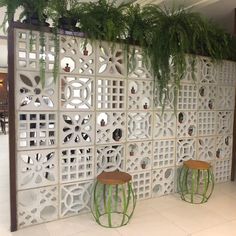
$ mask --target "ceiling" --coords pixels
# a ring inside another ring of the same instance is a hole
[[[178,6],[180,5],[193,10],[193,11],[197,11],[201,13],[212,20],[220,25],[228,31],[228,32],[233,33],[234,31],[234,14],[236,6],[236,0],[133,0],[134,3],[139,3],[140,5],[151,4],[158,4],[161,6],[168,6],[166,7]],[[0,30],[0,69],[7,66],[7,40],[1,36],[5,36],[2,30]],[[0,8],[0,23],[2,22],[5,12],[5,8]],[[122,0],[118,0],[118,2],[122,2]],[[124,1],[130,1],[126,0]]]

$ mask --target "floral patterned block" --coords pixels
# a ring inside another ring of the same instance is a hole
[[[65,74],[61,76],[61,109],[69,110],[94,110],[95,104],[95,84],[94,79],[90,77],[66,75]]]
[[[218,86],[217,89],[218,98],[217,99],[217,109],[220,110],[234,110],[235,104],[235,87],[229,86],[228,87],[222,86]]]
[[[198,142],[197,140],[198,152],[198,159],[203,161],[207,161],[207,162],[211,161],[215,159],[216,146],[215,137],[199,137]]]
[[[163,114],[160,112],[154,112],[154,122],[153,137],[154,139],[158,139],[171,138],[175,137],[176,133],[176,117],[174,113],[172,112],[164,112]]]
[[[58,105],[57,96],[57,83],[54,82],[53,74],[45,74],[45,83],[44,87],[43,87],[39,73],[31,72],[19,72],[16,76],[16,88],[15,92],[16,100],[16,109],[21,110],[56,110]]]
[[[94,113],[90,112],[64,112],[66,113],[61,113],[60,118],[61,118],[60,123],[60,128],[61,146],[72,146],[76,145],[81,146],[94,144],[95,136],[94,117]]]
[[[58,165],[57,154],[56,150],[41,150],[39,151],[31,151],[19,152],[17,160],[18,160],[17,167],[17,174],[18,178],[17,181],[18,185],[18,189],[23,189],[39,187],[57,184],[58,180]]]
[[[125,77],[127,76],[125,56],[123,50],[122,45],[116,44],[115,46],[106,42],[101,42],[97,47],[97,55],[96,53],[97,58],[96,63],[97,61],[97,69],[96,74],[100,76],[117,77]]]
[[[49,186],[51,187],[46,187],[26,190],[17,192],[17,215],[18,227],[20,228],[50,221],[58,219],[58,190],[57,186]]]
[[[69,184],[61,185],[60,194],[60,218],[76,215],[80,213],[89,212],[90,210],[90,198],[92,190],[92,187],[93,181],[89,181],[85,182],[71,183]]]

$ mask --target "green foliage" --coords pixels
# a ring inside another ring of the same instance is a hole
[[[105,0],[100,0],[97,2],[81,3],[78,8],[78,16],[80,20],[80,27],[82,32],[86,32],[87,36],[92,39],[105,40],[113,42],[117,40],[125,37],[125,21],[122,12],[124,5],[119,5],[121,6],[116,7],[114,1],[110,3]]]

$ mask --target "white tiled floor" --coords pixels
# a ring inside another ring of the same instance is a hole
[[[96,224],[90,214],[82,215],[53,222],[48,223],[26,228],[13,233],[9,233],[9,202],[8,159],[7,136],[0,134],[0,224],[0,236],[95,236],[146,236],[144,235],[153,236],[214,236],[236,236],[236,183],[232,182],[216,185],[214,192],[208,203],[200,205],[192,205],[181,201],[178,195],[170,195],[159,198],[142,201],[138,203],[133,217],[128,225],[117,229],[109,229],[103,228]]]

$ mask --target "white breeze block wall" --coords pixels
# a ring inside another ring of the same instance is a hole
[[[124,52],[121,45],[116,44],[112,51],[111,45],[105,42],[93,42],[88,45],[86,51],[82,50],[83,39],[72,36],[60,36],[60,79],[53,83],[53,68],[55,49],[51,34],[45,33],[46,41],[46,84],[43,89],[39,79],[40,67],[39,63],[40,53],[39,32],[32,31],[33,41],[30,52],[30,30],[16,29],[15,34],[15,79],[17,150],[17,177],[18,227],[23,227],[70,216],[89,211],[91,190],[95,177],[103,171],[121,170],[129,172],[132,176],[137,199],[146,199],[172,193],[175,189],[177,170],[187,159],[197,159],[207,161],[213,165],[216,182],[228,181],[230,177],[232,152],[232,138],[234,107],[236,66],[235,62],[225,61],[221,65],[213,64],[209,58],[197,57],[195,72],[196,81],[191,78],[190,57],[185,57],[189,64],[187,73],[181,83],[177,107],[177,116],[173,111],[173,93],[172,89],[163,116],[160,105],[153,104],[153,80],[151,74],[142,61],[141,49],[137,48],[135,52],[136,65],[134,71],[127,71],[127,64],[124,60]]]

